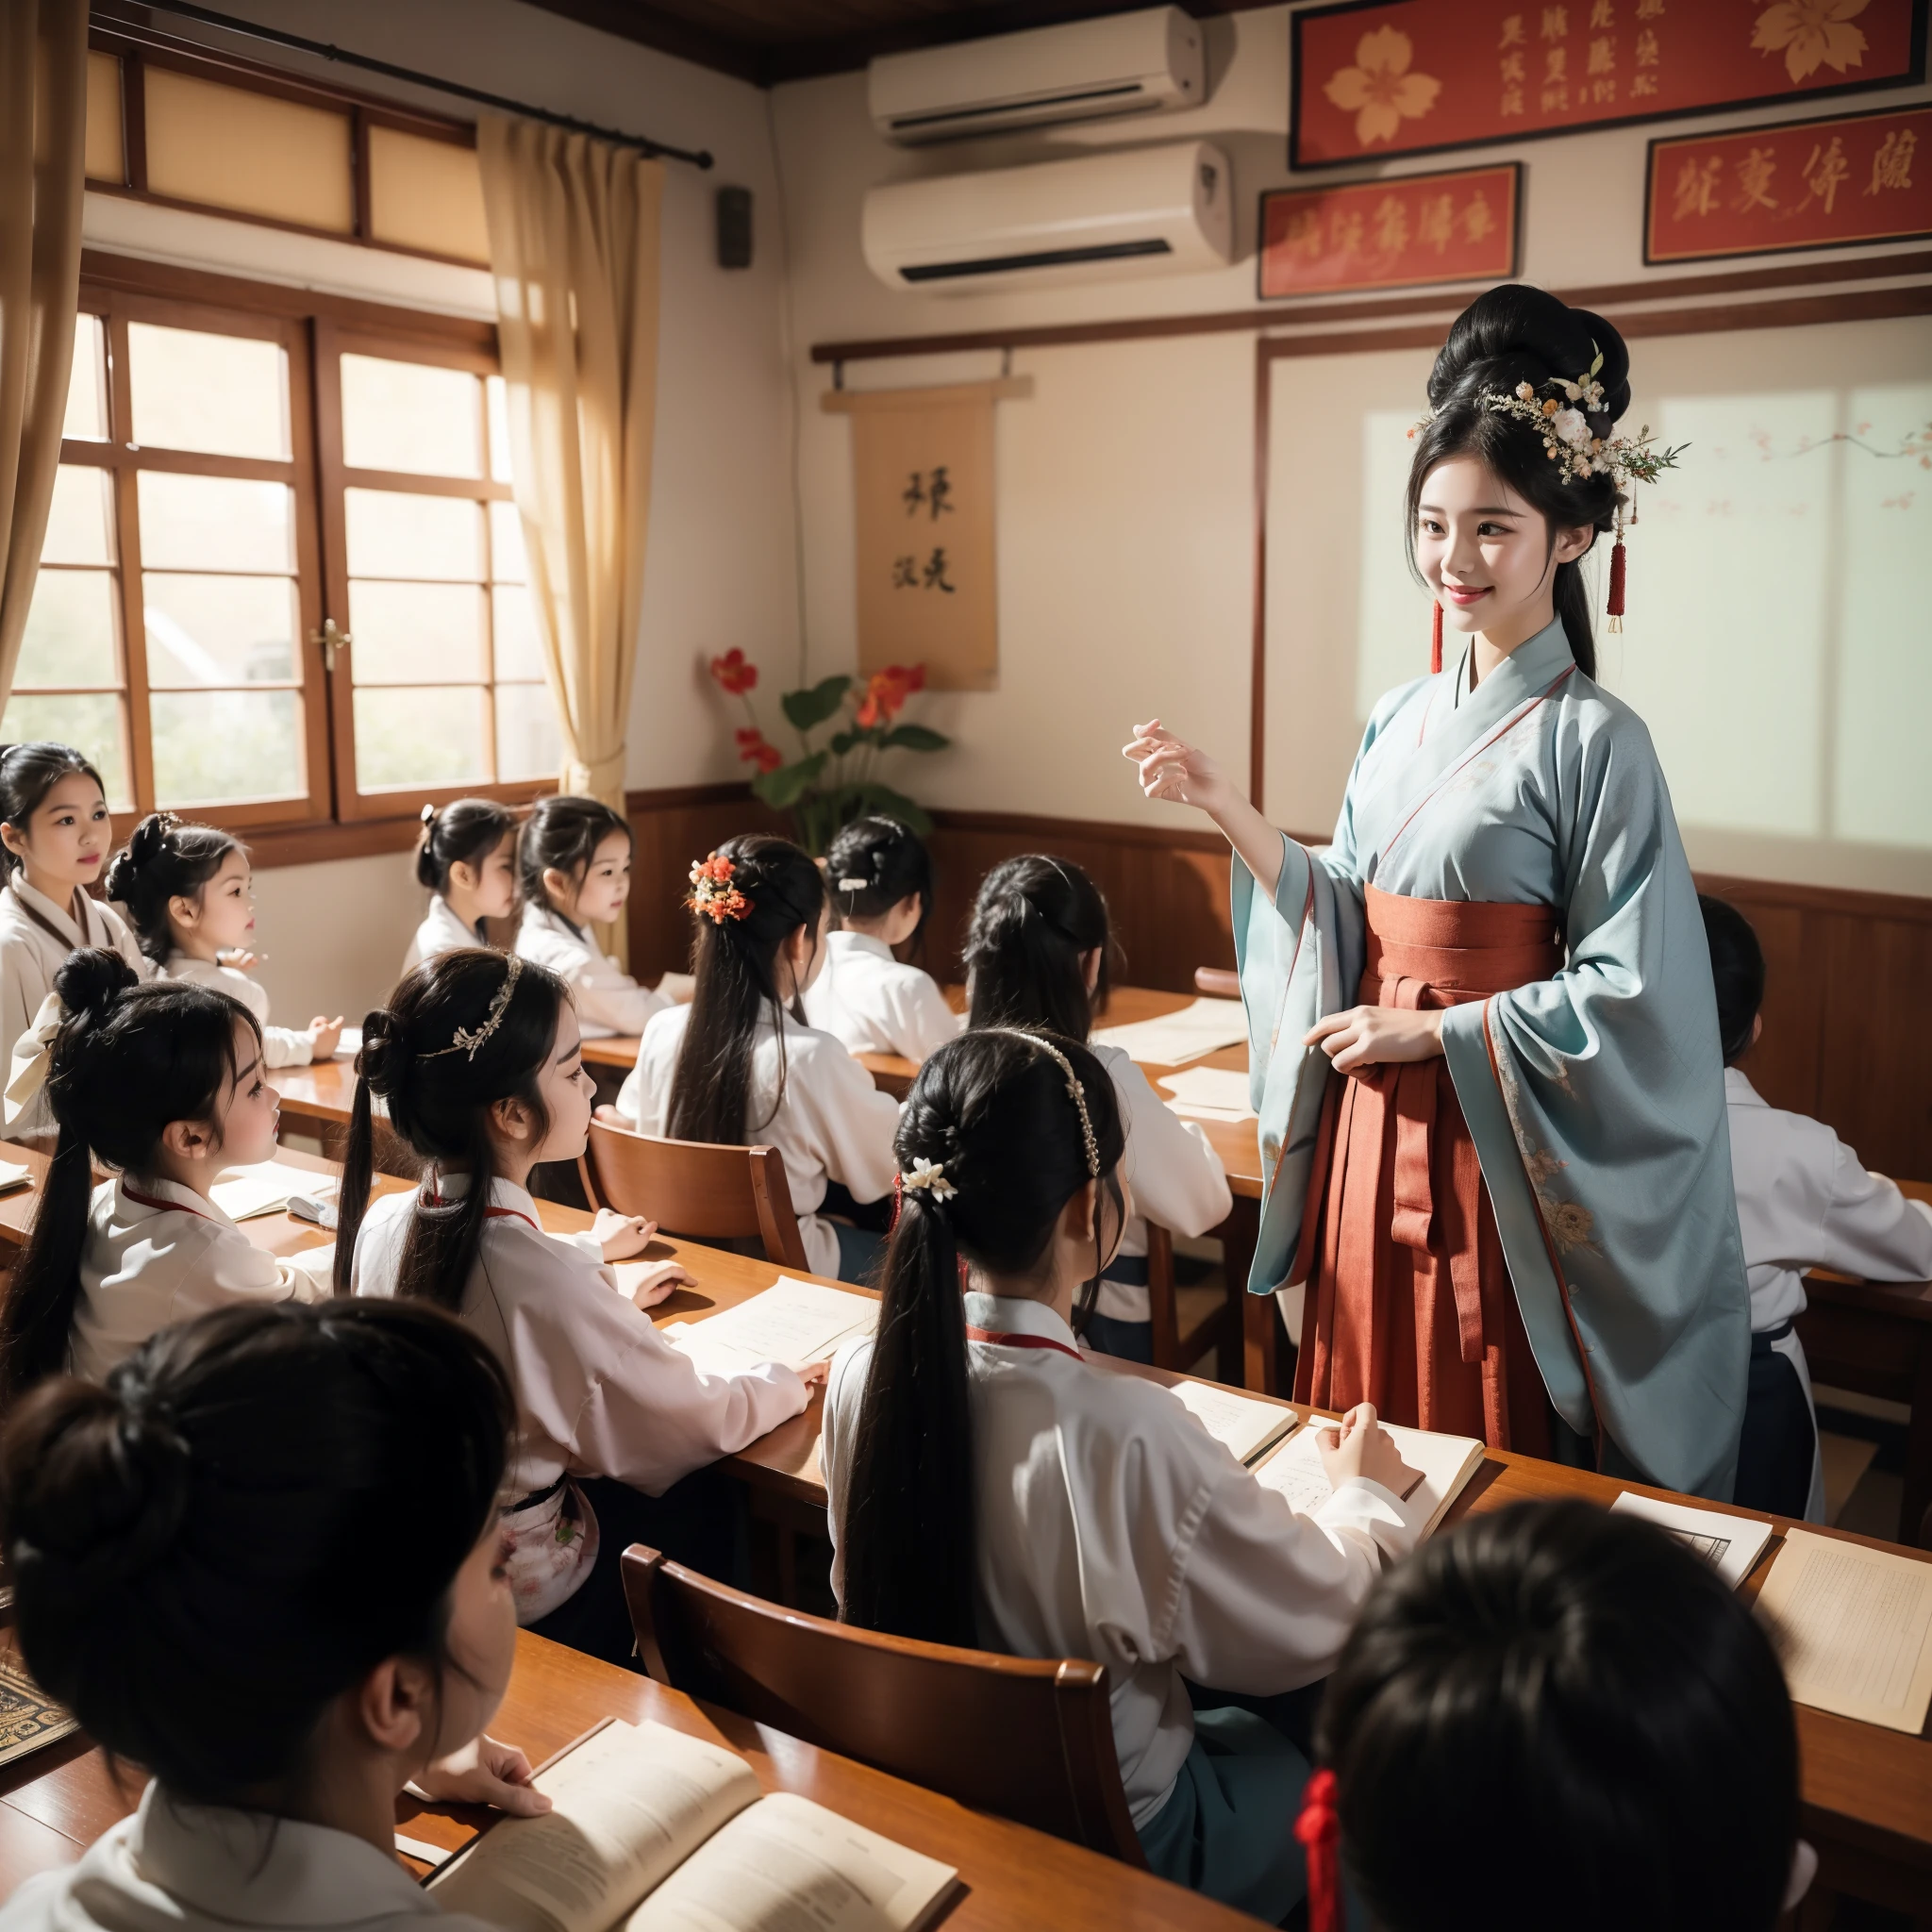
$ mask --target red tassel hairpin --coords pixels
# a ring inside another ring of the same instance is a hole
[[[1625,608],[1626,557],[1624,539],[1625,518],[1620,513],[1615,525],[1615,538],[1610,561],[1607,605],[1607,631],[1621,634]]]
[[[1438,601],[1432,604],[1430,675],[1440,674],[1443,664],[1443,616],[1441,604]]]
[[[1333,1771],[1325,1768],[1314,1773],[1304,1790],[1302,1808],[1293,1826],[1294,1836],[1306,1850],[1308,1908],[1307,1932],[1342,1932],[1339,1849],[1340,1827],[1336,1801],[1337,1782]]]

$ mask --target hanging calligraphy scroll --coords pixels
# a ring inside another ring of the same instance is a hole
[[[862,674],[923,662],[931,689],[986,691],[996,687],[998,663],[994,518],[993,404],[1001,398],[1031,395],[1030,376],[914,391],[826,391],[822,407],[853,417],[856,513],[858,663]]]
[[[1508,280],[1516,272],[1521,163],[1405,176],[1344,186],[1268,192],[1261,200],[1258,294],[1266,300],[1311,293],[1388,289],[1479,280]]]
[[[1644,257],[1646,263],[1676,262],[1932,236],[1932,107],[1756,126],[1740,132],[1652,142],[1649,148]]]
[[[1559,134],[1576,129],[1907,84],[1924,73],[1927,0],[1349,0],[1349,4],[1298,11],[1292,17],[1291,164],[1298,169]]]

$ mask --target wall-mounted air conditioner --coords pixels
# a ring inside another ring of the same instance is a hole
[[[1207,97],[1201,25],[1176,7],[1164,8],[874,58],[868,70],[869,107],[874,125],[884,138],[904,145],[1072,121],[1192,108]]]
[[[1146,149],[1104,153],[1024,167],[888,184],[867,192],[862,215],[863,251],[872,272],[892,288],[949,292],[1203,271],[1225,266],[1231,255],[1232,180],[1223,151],[1205,142]]]

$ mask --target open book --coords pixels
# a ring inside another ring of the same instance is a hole
[[[291,1198],[299,1195],[318,1204],[332,1197],[338,1185],[334,1176],[309,1169],[287,1165],[272,1159],[256,1164],[226,1169],[209,1191],[209,1198],[234,1222],[285,1210]]]
[[[1295,1426],[1299,1418],[1296,1409],[1245,1395],[1220,1384],[1190,1379],[1169,1386],[1169,1391],[1241,1462],[1251,1463]]]
[[[1478,1441],[1384,1424],[1407,1465],[1421,1474],[1404,1493],[1404,1500],[1423,1504],[1428,1511],[1422,1534],[1424,1538],[1431,1534],[1483,1460],[1484,1444]],[[1298,1512],[1312,1513],[1333,1493],[1320,1457],[1317,1436],[1335,1425],[1315,1417],[1290,1438],[1283,1447],[1256,1471],[1259,1483],[1282,1494]]]
[[[639,1727],[614,1721],[541,1773],[535,1782],[556,1801],[545,1817],[502,1821],[428,1882],[440,1907],[487,1920],[513,1932],[907,1932],[928,1922],[953,1890],[958,1872],[793,1794],[763,1795],[748,1762],[727,1749],[649,1722]]]
[[[783,1275],[773,1287],[730,1308],[697,1322],[672,1322],[661,1331],[667,1340],[688,1355],[707,1373],[736,1373],[771,1360],[797,1370],[829,1357],[843,1341],[873,1332],[880,1305],[875,1298]]]

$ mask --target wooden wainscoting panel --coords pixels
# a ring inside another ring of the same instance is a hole
[[[633,835],[632,885],[627,909],[631,973],[645,983],[653,983],[663,971],[689,971],[691,946],[691,917],[683,908],[690,866],[729,837],[755,831],[784,833],[789,829],[782,818],[756,800],[744,783],[627,793],[626,810]]]
[[[1932,1029],[1925,1022],[1925,994],[1932,986],[1932,919],[1873,919],[1841,913],[1828,918],[1825,939],[1826,980],[1819,1112],[1871,1168],[1900,1178],[1932,1178]]]

